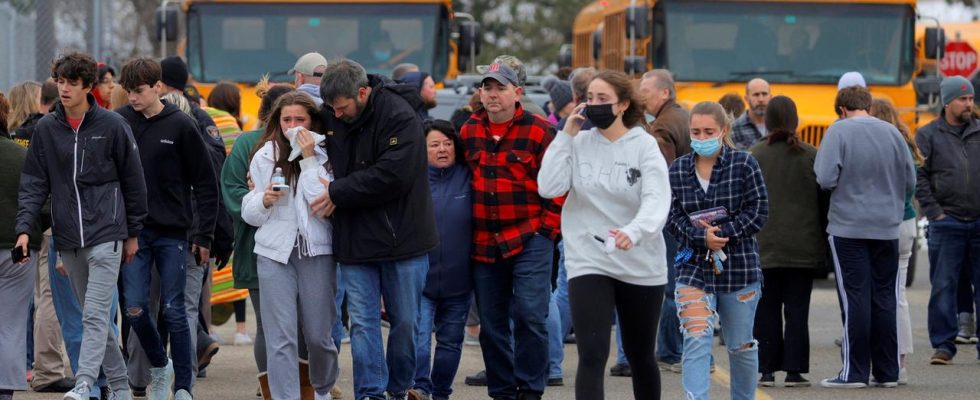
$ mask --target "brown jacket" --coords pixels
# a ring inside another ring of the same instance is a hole
[[[664,157],[666,159],[668,166],[677,158],[687,154],[691,152],[689,127],[690,119],[689,113],[673,100],[668,100],[661,108],[656,116],[656,120],[648,126],[648,132],[652,134],[657,140]]]

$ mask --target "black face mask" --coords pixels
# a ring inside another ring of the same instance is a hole
[[[586,105],[585,114],[589,121],[591,121],[598,129],[606,129],[614,123],[617,117],[613,112],[612,108],[613,104],[602,104],[598,105]]]

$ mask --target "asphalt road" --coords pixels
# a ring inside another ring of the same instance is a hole
[[[896,389],[873,388],[856,390],[834,390],[817,387],[819,380],[836,374],[840,366],[840,352],[833,342],[840,334],[840,315],[832,280],[817,281],[813,292],[810,317],[811,351],[811,371],[807,376],[815,385],[809,388],[780,388],[783,375],[777,373],[777,387],[761,390],[756,394],[759,400],[782,399],[931,399],[980,399],[980,365],[977,361],[977,350],[971,345],[959,346],[960,352],[951,366],[930,366],[928,361],[931,354],[926,327],[926,306],[929,294],[926,261],[920,260],[918,276],[907,294],[911,305],[915,352],[907,360],[910,384]],[[218,400],[245,399],[252,400],[257,389],[256,372],[250,347],[237,347],[229,345],[223,347],[208,370],[208,378],[199,380],[195,390],[197,399]],[[466,346],[456,382],[453,399],[487,399],[485,388],[465,386],[463,376],[482,370],[483,364],[479,347]],[[574,399],[574,380],[577,362],[577,352],[574,345],[566,345],[564,369],[565,387],[548,387],[544,399]],[[711,397],[717,399],[728,398],[728,364],[726,350],[715,345],[714,352],[719,368],[712,376]],[[631,381],[627,378],[606,377],[607,399],[632,399]],[[350,345],[344,345],[341,355],[342,371],[339,384],[346,399],[351,399],[352,387]],[[663,371],[663,399],[683,399],[679,374]],[[61,400],[61,394],[17,393],[16,399],[41,400]],[[218,328],[222,337],[230,339],[233,335],[232,323]],[[254,318],[249,317],[249,323],[254,333]]]

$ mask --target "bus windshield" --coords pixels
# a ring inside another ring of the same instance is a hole
[[[771,82],[834,84],[842,74],[849,71],[859,71],[869,84],[900,85],[911,79],[914,67],[914,10],[907,5],[891,4],[822,4],[791,2],[728,2],[694,0],[660,2],[655,12],[655,32],[661,32],[661,40],[653,39],[654,65],[672,70],[677,80],[718,82],[743,81],[759,76]]]
[[[299,57],[316,50],[328,59],[344,57],[360,62],[370,73],[390,75],[392,68],[402,62],[414,63],[437,78],[444,76],[448,68],[448,19],[445,9],[438,4],[240,4],[196,4],[187,12],[188,36],[186,54],[190,71],[197,81],[212,82],[223,80],[255,83],[266,73],[274,81],[290,81],[294,78],[287,73]]]

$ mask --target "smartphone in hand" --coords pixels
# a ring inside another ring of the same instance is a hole
[[[14,247],[11,251],[11,258],[13,263],[18,264],[22,262],[29,257],[24,251],[22,247]]]

